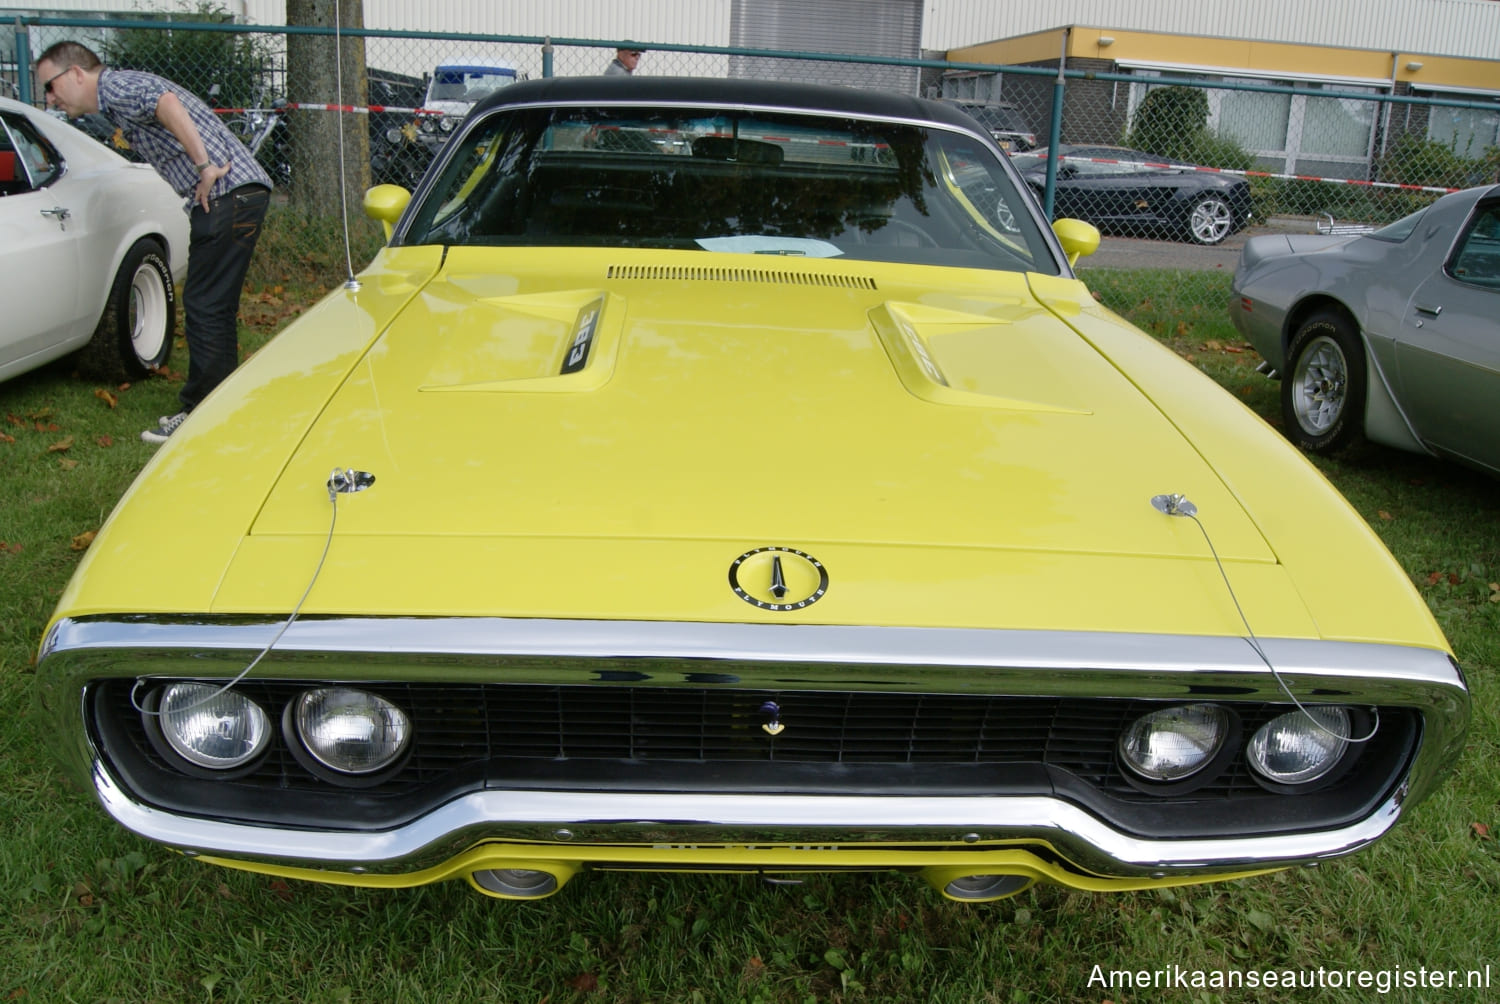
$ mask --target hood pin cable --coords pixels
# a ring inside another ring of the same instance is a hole
[[[1150,501],[1154,508],[1166,515],[1191,519],[1201,531],[1236,610],[1248,636],[1247,641],[1267,668],[1283,693],[1312,724],[1315,728],[1337,741],[1353,744],[1369,742],[1375,735],[1380,725],[1378,708],[1373,708],[1374,721],[1368,733],[1360,738],[1343,737],[1324,726],[1293,693],[1262,647],[1243,610],[1221,560],[1206,528],[1198,517],[1196,505],[1180,493],[1154,495]]]
[[[273,637],[245,668],[234,677],[209,694],[177,710],[181,712],[192,710],[215,699],[244,680],[248,675],[270,652],[297,619],[323,568],[330,550],[338,514],[337,495],[360,492],[371,486],[375,480],[374,475],[367,472],[335,467],[326,484],[331,510],[330,523],[322,551],[310,581],[288,617]],[[130,691],[130,700],[134,709],[144,715],[160,717],[164,712],[143,708],[138,699],[138,693],[146,678],[138,678]]]

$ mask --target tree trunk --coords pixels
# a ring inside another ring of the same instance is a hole
[[[307,213],[339,217],[343,207],[338,166],[342,157],[344,186],[350,214],[358,214],[364,193],[371,183],[367,114],[299,109],[287,114],[291,156],[291,205]],[[287,95],[292,104],[367,105],[367,90],[364,37],[347,35],[289,34],[287,38]],[[363,28],[363,0],[286,0],[287,26],[351,29]]]

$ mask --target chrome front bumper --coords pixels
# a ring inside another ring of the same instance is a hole
[[[166,813],[133,801],[97,763],[93,786],[103,806],[116,821],[137,834],[190,853],[323,870],[395,875],[429,869],[486,840],[566,845],[570,855],[588,861],[588,846],[643,845],[663,868],[682,864],[673,851],[709,846],[760,849],[945,851],[1048,847],[1066,864],[1092,875],[1115,878],[1167,878],[1239,872],[1312,863],[1357,851],[1383,835],[1400,817],[1406,785],[1369,817],[1349,827],[1312,833],[1226,839],[1146,840],[1116,831],[1075,806],[1046,797],[973,798],[683,794],[656,795],[525,791],[471,793],[406,826],[379,832],[311,831],[241,825]]]
[[[311,830],[235,823],[166,812],[135,800],[112,773],[85,726],[84,687],[104,677],[230,678],[275,634],[278,624],[135,618],[60,621],[44,643],[38,670],[38,701],[65,760],[85,775],[110,816],[134,832],[188,852],[332,871],[398,875],[426,869],[489,840],[565,845],[584,862],[590,846],[651,848],[650,860],[672,868],[674,849],[700,846],[978,852],[1005,847],[1043,848],[1073,868],[1098,876],[1129,878],[1204,875],[1310,863],[1359,850],[1390,830],[1406,805],[1425,795],[1462,745],[1470,702],[1460,671],[1445,652],[1388,645],[1261,639],[1262,647],[1295,691],[1343,694],[1342,701],[1411,707],[1421,716],[1421,744],[1405,776],[1373,813],[1340,828],[1248,837],[1150,839],[1120,831],[1072,803],[1048,796],[904,796],[488,790],[464,795],[405,825],[385,830]],[[702,686],[705,673],[740,686],[1183,699],[1207,693],[1232,694],[1234,700],[1284,700],[1286,696],[1245,639],[950,629],[475,619],[334,619],[298,621],[255,675],[293,679],[528,680],[544,665],[553,677],[598,685],[599,665],[631,665],[633,684]]]

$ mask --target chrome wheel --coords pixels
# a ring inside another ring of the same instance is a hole
[[[1338,423],[1344,412],[1349,378],[1348,360],[1339,344],[1328,336],[1318,336],[1309,341],[1297,361],[1291,380],[1291,407],[1299,427],[1310,436],[1323,436]]]
[[[1298,327],[1287,348],[1286,366],[1281,383],[1281,409],[1286,435],[1302,449],[1314,452],[1336,452],[1362,439],[1368,377],[1365,348],[1357,327],[1347,315],[1335,310],[1320,310],[1307,317]]]
[[[1210,245],[1221,243],[1230,233],[1234,225],[1234,217],[1227,203],[1217,196],[1202,197],[1193,207],[1189,219],[1189,228],[1192,239],[1199,244]]]

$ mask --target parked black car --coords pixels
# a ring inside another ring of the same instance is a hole
[[[1035,131],[1029,126],[1020,110],[1012,104],[1000,102],[984,102],[943,99],[961,109],[975,119],[986,129],[1002,148],[1008,151],[1029,151],[1037,146]]]
[[[1060,145],[1055,149],[1058,157],[1053,216],[1083,219],[1104,230],[1170,239],[1187,239],[1203,245],[1215,245],[1250,222],[1252,206],[1249,184],[1242,178],[1189,165],[1166,166],[1161,158],[1141,151],[1115,146]],[[1048,157],[1054,152],[1044,149],[1014,156],[1013,161],[1039,197],[1044,192]]]

